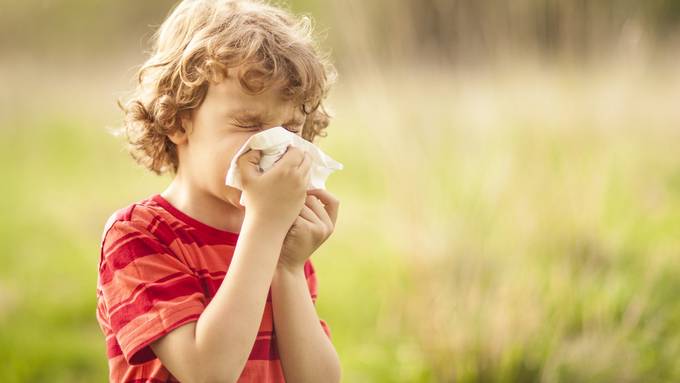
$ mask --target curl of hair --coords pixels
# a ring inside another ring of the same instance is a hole
[[[274,86],[281,87],[282,96],[298,104],[307,117],[302,132],[302,137],[311,142],[318,136],[324,137],[331,118],[323,102],[337,74],[327,55],[320,53],[313,35],[312,21],[308,16],[295,17],[287,10],[256,0],[184,0],[175,7],[154,35],[152,54],[137,72],[137,88],[128,101],[117,103],[125,115],[122,130],[127,140],[129,152],[138,163],[156,173],[177,172],[179,163],[176,145],[168,137],[174,133],[183,130],[182,116],[200,106],[204,99],[210,83],[235,75],[244,90],[256,95]]]

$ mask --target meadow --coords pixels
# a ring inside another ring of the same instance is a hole
[[[516,62],[502,68],[451,70],[440,67],[366,68],[362,75],[340,80],[329,101],[336,118],[319,145],[346,167],[329,178],[328,187],[341,201],[340,218],[334,235],[313,257],[321,283],[317,311],[329,324],[342,361],[345,382],[671,382],[680,380],[680,302],[680,107],[680,74],[676,60],[663,63],[638,62],[616,66],[568,67]],[[123,149],[122,141],[106,131],[119,120],[110,91],[117,79],[105,71],[75,82],[76,72],[58,81],[48,74],[32,77],[30,67],[15,78],[1,78],[15,93],[4,95],[0,134],[0,170],[4,177],[0,212],[0,382],[105,382],[107,369],[103,338],[95,318],[95,289],[99,239],[105,219],[113,210],[163,189],[170,179],[153,175],[136,166]]]

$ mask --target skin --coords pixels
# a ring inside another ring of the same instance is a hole
[[[306,190],[310,174],[311,159],[299,149],[290,147],[281,159],[267,172],[260,173],[257,164],[262,153],[251,150],[239,158],[238,164],[247,198],[246,207],[239,205],[241,191],[224,185],[227,170],[234,155],[250,136],[268,128],[281,126],[300,135],[305,118],[299,106],[280,97],[280,89],[274,87],[258,95],[251,95],[243,91],[236,79],[229,77],[220,82],[211,84],[203,103],[181,119],[184,130],[169,136],[178,148],[179,168],[175,177],[162,196],[181,211],[202,222],[220,229],[240,233],[231,264],[221,286],[198,320],[179,327],[151,344],[152,349],[167,369],[182,382],[235,382],[241,374],[256,338],[270,286],[272,291],[272,302],[276,339],[286,380],[294,382],[340,382],[340,363],[335,349],[321,326],[307,287],[303,266],[312,253],[332,234],[337,217],[339,202],[332,194],[324,190]]]

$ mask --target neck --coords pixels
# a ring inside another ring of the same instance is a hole
[[[193,183],[181,175],[179,171],[173,180],[166,190],[161,193],[162,197],[179,210],[197,220],[208,225],[221,230],[239,233],[242,225],[245,213],[243,207],[238,206],[219,198],[213,194],[195,187]],[[238,194],[234,202],[238,205]]]

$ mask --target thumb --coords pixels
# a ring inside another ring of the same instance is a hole
[[[250,150],[242,155],[237,161],[237,165],[243,181],[247,182],[247,180],[251,179],[258,176],[261,173],[259,165],[260,161],[262,155],[260,150]]]

